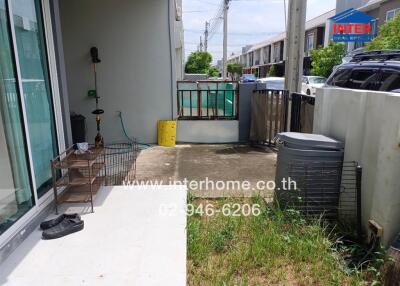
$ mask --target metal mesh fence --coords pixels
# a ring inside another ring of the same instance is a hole
[[[318,217],[322,216],[324,219],[344,222],[348,225],[357,226],[361,215],[360,203],[361,187],[361,169],[356,162],[330,162],[308,161],[293,161],[288,167],[288,172],[290,179],[296,182],[296,188],[290,188],[287,190],[280,190],[278,200],[287,207],[292,207],[298,210],[304,215],[308,217]]]
[[[340,189],[341,168],[342,162],[329,162],[307,161],[298,161],[294,160],[288,166],[289,170],[288,171],[289,177],[297,184],[294,186],[287,186],[291,188],[282,192],[281,199],[289,205],[299,210],[306,216],[317,217],[322,215],[327,219],[333,219],[337,217],[339,201]]]
[[[139,152],[138,145],[135,141],[131,143],[118,143],[110,144],[104,147],[105,169],[104,167],[102,171],[102,175],[105,176],[105,185],[108,186],[123,185],[123,181],[134,181],[136,174],[136,160]]]
[[[343,166],[340,195],[339,208],[339,221],[344,223],[349,229],[356,230],[360,235],[361,231],[361,182],[362,170],[357,162],[352,161],[350,162],[344,162]]]

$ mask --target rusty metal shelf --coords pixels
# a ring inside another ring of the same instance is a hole
[[[56,213],[58,213],[58,205],[63,202],[76,203],[85,203],[90,202],[92,211],[94,213],[93,201],[102,184],[104,184],[106,176],[106,168],[104,148],[98,148],[91,146],[88,151],[82,154],[77,154],[73,145],[53,160],[51,166],[52,164],[53,185],[56,208]],[[61,178],[57,180],[57,170],[62,169],[67,170]],[[66,187],[60,197],[58,196],[57,187]]]
[[[99,148],[91,147],[87,153],[83,154],[75,154],[74,148],[70,148],[62,154],[53,160],[53,167],[57,169],[78,169],[90,167],[95,163],[97,159],[103,152],[103,148]]]
[[[59,179],[56,183],[58,187],[71,185],[72,186],[76,186],[88,184],[93,184],[96,178],[103,168],[104,168],[105,164],[103,163],[95,163],[90,167],[91,171],[91,176],[89,176],[89,172],[87,166],[86,168],[72,169]]]
[[[58,200],[58,203],[86,203],[91,202],[92,198],[94,200],[102,184],[104,183],[105,177],[96,177],[93,183],[94,184],[76,185],[69,185]],[[92,191],[89,190],[92,185]]]

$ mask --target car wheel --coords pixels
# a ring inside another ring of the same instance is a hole
[[[311,95],[311,92],[308,88],[306,92],[307,95]]]

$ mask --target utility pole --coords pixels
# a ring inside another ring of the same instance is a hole
[[[208,30],[209,24],[210,23],[206,21],[205,24],[205,30],[204,34],[205,36],[204,45],[204,49],[206,53],[208,49],[208,35],[209,31]]]
[[[199,49],[201,53],[203,51],[203,47],[202,36],[200,36],[200,40]]]
[[[229,6],[229,1],[231,0],[224,0],[224,4],[223,25],[223,63],[222,78],[225,79],[227,78],[227,37],[228,29],[227,25],[228,23],[227,19]]]
[[[303,74],[304,46],[306,13],[307,0],[289,0],[289,10],[286,34],[286,41],[287,45],[286,50],[285,77],[285,89],[292,93],[301,91],[301,82]]]

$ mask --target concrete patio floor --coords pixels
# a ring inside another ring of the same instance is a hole
[[[178,210],[183,210],[186,206],[186,187],[167,186],[163,187],[105,187],[99,191],[95,201],[95,214],[90,213],[89,204],[79,205],[62,205],[63,210],[69,213],[76,212],[80,213],[85,223],[84,230],[56,240],[41,240],[41,232],[38,228],[16,249],[0,267],[0,285],[61,285],[170,285],[177,286],[186,284],[186,216],[184,211],[169,212],[167,216],[160,212],[160,206],[176,206]]]
[[[257,189],[256,185],[258,181],[267,181],[275,179],[276,158],[276,154],[272,149],[266,148],[257,148],[246,145],[230,144],[217,144],[213,145],[205,144],[193,144],[189,145],[178,145],[172,148],[156,146],[143,150],[138,157],[137,166],[137,181],[144,183],[150,181],[155,182],[156,180],[165,182],[182,181],[186,178],[188,182],[192,180],[199,181],[207,179],[211,181],[248,181],[251,186],[249,190],[215,189],[209,188],[205,189],[188,187],[194,196],[211,198],[231,196],[242,197],[247,197],[251,196],[255,193],[259,193],[265,197],[272,197],[271,191]]]
[[[275,173],[276,153],[267,148],[255,148],[245,145],[220,144],[222,145],[178,145],[173,148],[155,146],[142,151],[137,160],[137,181],[163,182],[163,186],[136,186],[102,187],[95,200],[95,214],[90,213],[90,204],[61,205],[60,212],[80,213],[85,223],[84,230],[56,240],[41,240],[41,232],[38,228],[16,249],[0,267],[0,285],[147,285],[186,285],[186,215],[185,211],[187,196],[187,186],[168,185],[175,181],[193,180],[198,181],[207,179],[211,181],[249,181],[251,190],[240,190],[192,189],[191,192],[200,197],[250,196],[257,192],[266,197],[273,195],[270,191],[261,191],[256,188],[257,181],[274,180]],[[167,215],[160,212],[166,205],[171,211]]]

